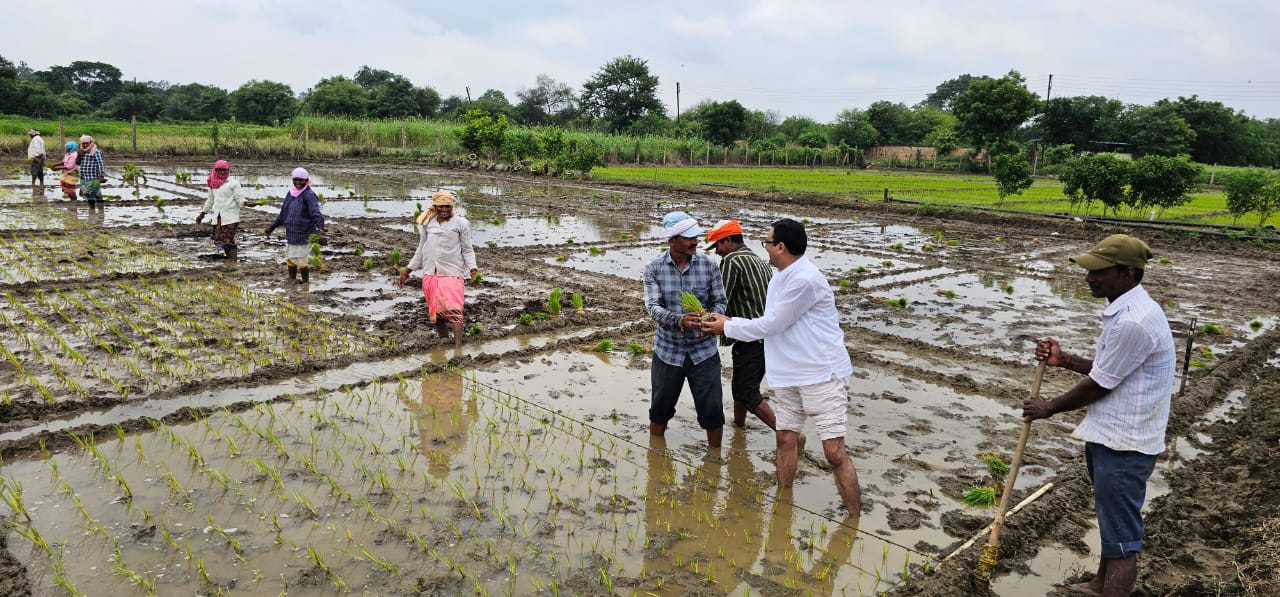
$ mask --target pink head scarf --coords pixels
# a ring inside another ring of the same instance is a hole
[[[308,171],[302,167],[298,167],[293,170],[291,175],[291,179],[295,179],[299,178],[303,179],[307,179],[307,184],[301,189],[299,189],[290,182],[289,191],[290,196],[297,198],[303,191],[310,188],[310,177]]]
[[[217,189],[228,180],[229,174],[230,163],[225,160],[219,160],[215,162],[214,171],[211,171],[207,179],[208,186],[212,189]],[[219,169],[227,169],[228,172],[220,173],[216,171]]]

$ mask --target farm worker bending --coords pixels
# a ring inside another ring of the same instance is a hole
[[[30,170],[32,186],[35,187],[38,180],[39,186],[43,187],[44,183],[44,173],[46,149],[44,140],[36,129],[29,129],[28,133],[30,137],[30,141],[27,150],[27,156],[30,162]]]
[[[464,277],[475,278],[478,273],[474,248],[471,239],[471,228],[465,217],[455,214],[457,199],[453,193],[443,190],[432,194],[432,205],[417,217],[420,238],[417,248],[406,269],[401,272],[397,285],[402,288],[411,270],[423,270],[422,286],[430,323],[434,326],[440,338],[447,338],[452,326],[455,348],[461,346],[463,333]]]
[[[284,226],[286,231],[287,246],[285,256],[289,279],[301,284],[309,283],[309,262],[310,252],[309,239],[310,235],[323,231],[325,226],[318,199],[311,187],[309,173],[304,168],[298,167],[292,171],[292,184],[285,196],[281,210],[274,222],[262,232],[269,237],[277,227]]]
[[[236,239],[240,217],[240,208],[244,198],[242,188],[238,182],[229,178],[230,164],[225,160],[217,160],[207,179],[208,197],[196,219],[198,225],[207,214],[212,216],[211,220],[214,227],[211,237],[214,243],[225,252],[226,258],[233,263],[237,257],[237,249]]]
[[[698,237],[705,232],[688,213],[677,211],[664,215],[663,224],[668,250],[645,266],[643,274],[644,301],[646,309],[657,325],[651,369],[650,435],[664,436],[669,420],[675,415],[675,408],[686,379],[691,391],[700,427],[706,431],[709,448],[720,448],[724,421],[722,398],[721,365],[715,338],[703,334],[699,328],[702,315],[682,306],[681,292],[693,293],[707,312],[723,312],[727,301],[719,269],[709,258],[697,253]]]
[[[105,171],[105,163],[102,153],[91,135],[82,135],[79,140],[77,163],[80,175],[79,184],[79,193],[88,203],[90,210],[101,209],[104,201],[101,186],[106,180]]]
[[[1096,343],[1094,360],[1063,352],[1055,338],[1045,338],[1036,344],[1035,358],[1086,376],[1074,387],[1051,401],[1024,401],[1024,419],[1028,422],[1087,406],[1087,413],[1072,435],[1085,441],[1086,467],[1092,482],[1101,544],[1100,564],[1096,576],[1089,582],[1071,587],[1075,592],[1098,595],[1129,595],[1136,579],[1136,556],[1143,546],[1144,528],[1141,512],[1148,480],[1164,447],[1175,369],[1176,353],[1170,327],[1163,311],[1141,285],[1145,266],[1152,253],[1142,240],[1120,233],[1103,239],[1087,253],[1071,259],[1088,271],[1084,278],[1093,296],[1109,301],[1102,313],[1102,331]]]
[[[741,224],[735,220],[722,220],[711,228],[706,237],[711,249],[721,258],[720,268],[728,304],[723,314],[731,317],[758,318],[763,314],[767,287],[772,275],[770,268],[761,258],[745,246]],[[745,426],[747,412],[751,412],[771,429],[775,429],[775,414],[760,392],[760,386],[766,366],[763,340],[739,341],[722,335],[720,344],[730,346],[733,362],[731,388],[734,408],[733,423],[740,428]]]
[[[50,166],[55,170],[64,171],[60,178],[60,187],[65,197],[69,200],[75,200],[79,182],[79,171],[76,163],[79,144],[75,141],[70,141],[65,144],[65,154],[60,163]]]
[[[765,340],[766,379],[775,392],[777,480],[781,487],[791,487],[798,464],[798,442],[807,417],[813,417],[826,459],[832,467],[836,487],[850,515],[857,516],[862,512],[857,472],[846,452],[844,438],[847,432],[848,379],[852,369],[835,305],[834,294],[826,278],[804,255],[807,248],[807,235],[803,224],[790,218],[775,221],[763,244],[771,263],[779,271],[769,282],[763,316],[753,319],[718,316],[701,324],[704,332],[723,335],[739,340]]]

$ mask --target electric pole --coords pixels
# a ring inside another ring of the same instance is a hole
[[[677,80],[676,85],[676,124],[678,125],[680,121],[680,98],[681,84]]]
[[[1044,107],[1042,111],[1042,134],[1035,157],[1033,161],[1033,167],[1032,176],[1035,176],[1037,172],[1039,158],[1045,146],[1043,137],[1044,127],[1043,120],[1047,113],[1048,102],[1051,95],[1053,74],[1051,73],[1048,77],[1048,86],[1046,92]]]

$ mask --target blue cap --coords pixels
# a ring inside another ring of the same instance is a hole
[[[76,151],[78,148],[78,143],[75,141],[68,141],[65,145],[65,149],[68,151]]]
[[[667,238],[671,238],[675,236],[680,236],[688,238],[698,237],[705,233],[705,229],[699,226],[696,221],[688,214],[682,211],[676,211],[668,213],[664,216],[663,221],[664,234]]]

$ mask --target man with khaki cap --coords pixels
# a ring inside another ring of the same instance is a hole
[[[1100,241],[1088,252],[1070,260],[1088,270],[1085,279],[1093,296],[1109,301],[1102,313],[1103,328],[1095,347],[1094,360],[1062,351],[1057,340],[1047,337],[1036,344],[1035,358],[1086,376],[1071,389],[1050,401],[1024,401],[1024,419],[1028,422],[1087,406],[1087,413],[1072,435],[1085,441],[1086,467],[1092,482],[1101,541],[1100,567],[1092,581],[1067,587],[1075,594],[1107,596],[1129,595],[1136,579],[1136,556],[1142,550],[1144,529],[1141,514],[1147,483],[1159,454],[1163,451],[1175,369],[1176,354],[1170,327],[1163,311],[1140,284],[1152,252],[1142,240],[1119,233]]]
[[[397,286],[402,288],[411,270],[422,270],[423,292],[428,309],[428,319],[441,338],[447,338],[451,326],[456,349],[462,344],[464,318],[463,314],[465,278],[476,278],[478,271],[469,222],[464,217],[453,213],[458,199],[453,193],[443,190],[432,194],[432,205],[416,218],[420,237],[417,248],[406,269],[402,270]]]

